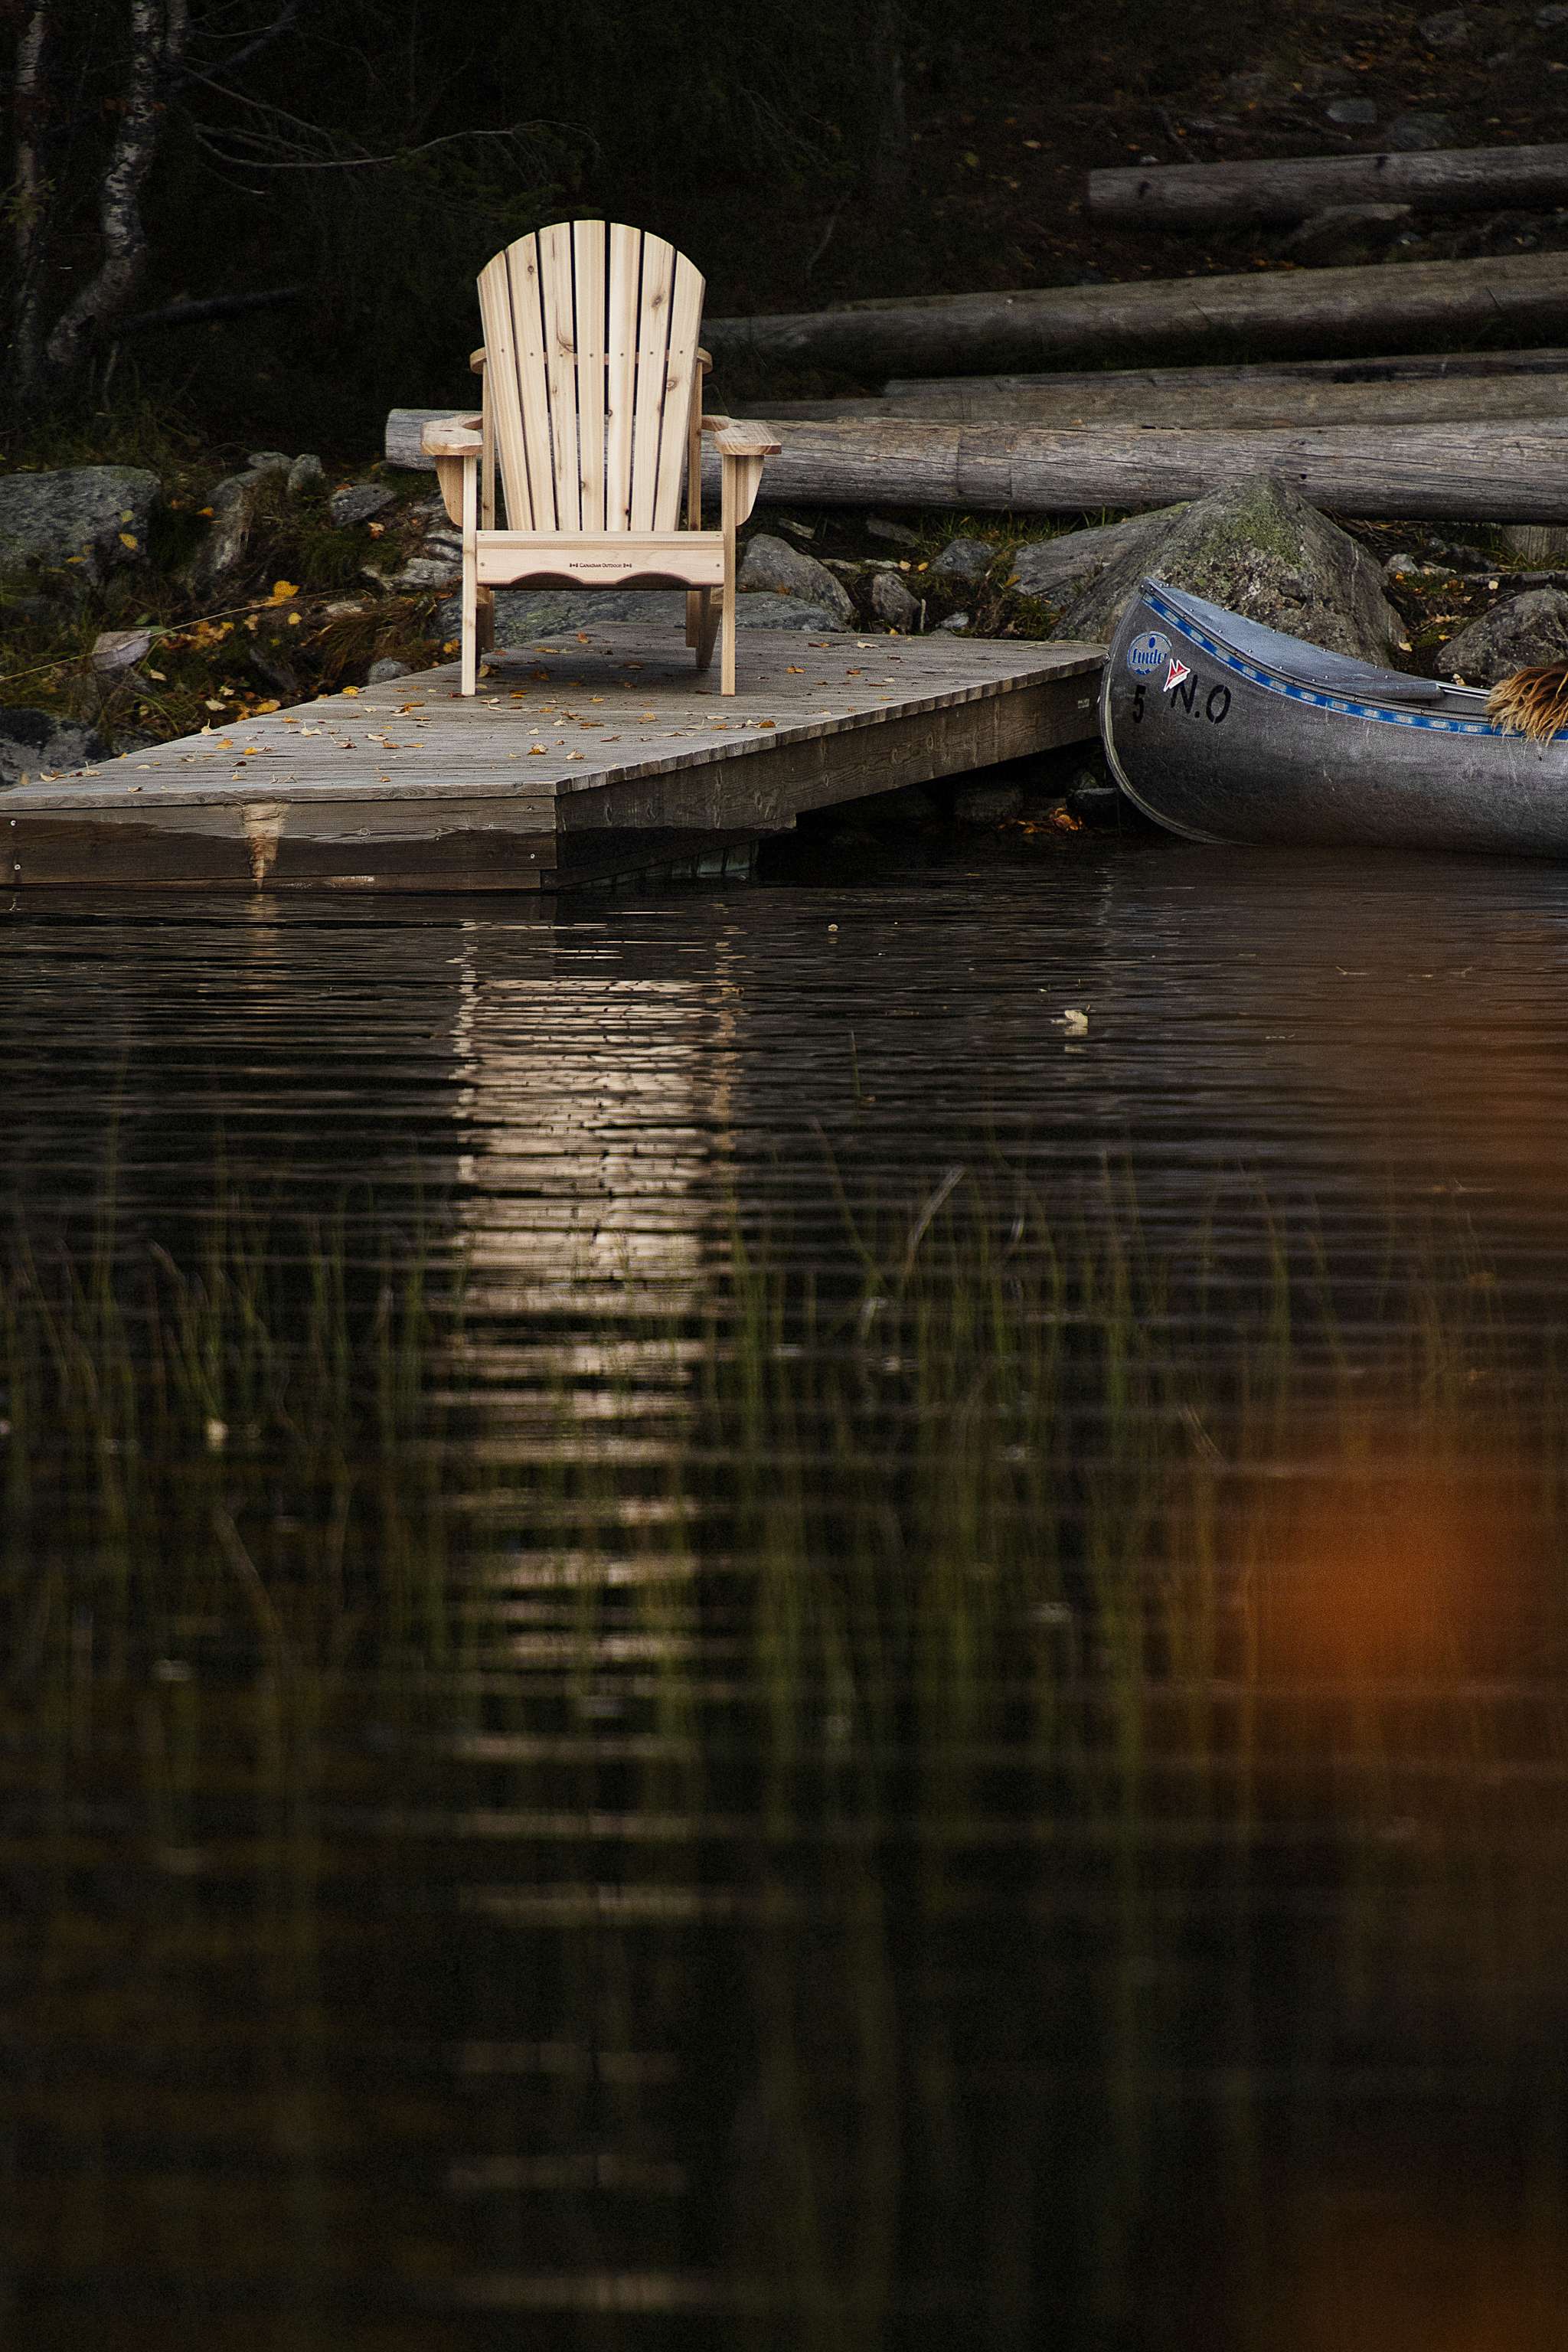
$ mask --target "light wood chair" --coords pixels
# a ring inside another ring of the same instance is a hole
[[[475,693],[480,652],[493,645],[493,589],[525,584],[687,588],[687,640],[706,669],[722,610],[721,693],[734,694],[736,534],[755,501],[764,459],[781,447],[767,425],[702,416],[703,381],[712,363],[699,344],[704,281],[692,264],[662,239],[624,225],[585,220],[554,225],[518,240],[487,264],[478,281],[485,342],[470,360],[482,383],[481,412],[426,425],[422,446],[435,460],[446,510],[463,536],[461,692]],[[722,463],[721,529],[701,527],[701,436],[711,433]],[[508,527],[496,527],[495,467],[499,457]]]

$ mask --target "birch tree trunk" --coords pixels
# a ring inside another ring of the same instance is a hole
[[[43,155],[45,107],[43,69],[49,14],[48,0],[33,0],[24,16],[17,40],[13,109],[16,168],[14,210],[14,240],[16,279],[12,354],[13,383],[16,398],[26,400],[37,386],[42,361],[40,261],[44,237],[45,175]]]
[[[183,57],[187,27],[184,0],[130,0],[130,59],[123,110],[100,186],[100,215],[102,257],[97,271],[64,310],[47,339],[44,354],[50,372],[64,375],[79,364],[94,339],[126,310],[138,289],[145,268],[147,247],[141,209],[142,189],[156,155],[163,117],[158,99],[166,79]]]

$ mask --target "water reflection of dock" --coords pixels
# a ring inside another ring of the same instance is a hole
[[[609,943],[597,964],[559,952],[548,929],[507,934],[486,926],[465,931],[453,1041],[464,1149],[458,1168],[471,1297],[489,1312],[631,1312],[645,1302],[668,1314],[699,1303],[707,1250],[723,1189],[727,1104],[735,1076],[737,1004],[723,984],[721,936],[683,973],[678,959],[631,955]]]
[[[791,828],[800,813],[984,768],[1092,736],[1100,646],[749,631],[743,692],[724,699],[677,640],[609,625],[571,644],[526,647],[472,700],[458,696],[455,664],[129,754],[68,776],[28,782],[6,794],[11,884],[496,890],[547,889],[645,870]]]

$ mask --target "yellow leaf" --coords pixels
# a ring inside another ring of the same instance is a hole
[[[280,703],[277,698],[260,700],[255,707],[257,716],[277,711],[280,709]]]
[[[279,579],[274,582],[270,593],[270,601],[276,604],[289,601],[300,593],[298,585],[284,579]]]
[[[300,626],[300,615],[297,613],[290,613],[288,617],[288,625],[291,626]]]
[[[139,541],[133,533],[122,530],[118,535],[121,544],[132,551],[137,551],[139,547]]]
[[[358,697],[362,689],[356,686],[346,686],[340,690],[345,697],[352,698]]]
[[[201,508],[197,510],[200,516],[211,520],[216,510],[209,505]]]

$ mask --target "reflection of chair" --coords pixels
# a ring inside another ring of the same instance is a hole
[[[462,693],[474,693],[480,641],[493,642],[493,587],[521,583],[687,588],[687,638],[702,670],[710,661],[722,596],[722,693],[733,695],[736,532],[754,503],[763,459],[780,447],[766,425],[701,417],[702,379],[711,362],[698,346],[704,282],[691,263],[659,238],[621,225],[592,220],[555,225],[520,239],[489,263],[478,279],[485,342],[471,362],[482,378],[482,414],[426,425],[422,446],[435,459],[447,514],[463,530]],[[701,529],[700,436],[711,431],[721,458],[721,529]],[[494,463],[499,454],[508,528],[495,528]],[[679,527],[682,476],[686,480],[686,525]]]

